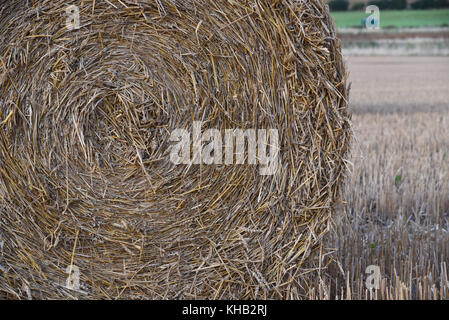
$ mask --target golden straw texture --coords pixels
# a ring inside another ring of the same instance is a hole
[[[250,299],[299,299],[303,294],[300,282],[304,264],[318,248],[328,228],[333,206],[339,197],[346,170],[346,157],[351,136],[350,119],[347,103],[348,90],[340,46],[325,1],[276,0],[161,0],[27,1],[10,0],[2,3],[0,22],[0,296],[11,298],[47,298]],[[203,121],[203,129],[279,129],[280,165],[275,175],[262,177],[255,165],[176,165],[170,162],[170,133],[177,128],[191,129],[193,121]],[[79,6],[80,29],[68,30],[66,26],[66,7],[71,4]],[[79,268],[80,288],[76,291],[66,288],[67,271]]]

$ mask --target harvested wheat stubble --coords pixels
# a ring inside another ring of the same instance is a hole
[[[147,298],[153,299],[301,298],[303,290],[300,285],[305,263],[317,249],[328,227],[332,207],[337,199],[346,170],[345,160],[351,135],[347,101],[346,75],[334,29],[326,6],[321,0],[239,1],[194,0],[122,1],[13,1],[3,3],[0,24],[0,124],[0,237],[3,244],[0,254],[0,293],[7,298]],[[170,133],[177,128],[189,128],[198,120],[203,120],[203,128],[279,129],[281,164],[274,176],[261,176],[256,165],[174,165],[169,160]],[[80,13],[80,29],[67,31],[65,8],[71,4],[78,4]],[[80,270],[80,289],[76,291],[66,288],[67,268]]]

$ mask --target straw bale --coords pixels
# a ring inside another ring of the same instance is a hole
[[[49,0],[8,0],[1,3],[0,29],[0,295],[9,298],[61,298],[232,299],[289,299],[302,297],[301,279],[306,263],[322,245],[346,171],[346,157],[351,136],[347,78],[338,40],[326,4],[321,0],[95,0],[75,1]],[[170,161],[170,134],[177,128],[190,129],[194,121],[202,121],[203,129],[278,129],[280,166],[274,175],[261,175],[257,165],[176,165]],[[66,9],[69,4],[79,6],[80,29],[68,30]],[[67,286],[68,272],[79,272],[79,287]]]

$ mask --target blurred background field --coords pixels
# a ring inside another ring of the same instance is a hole
[[[375,56],[379,55],[388,56],[449,56],[449,0],[417,0],[413,1],[399,0],[377,0],[364,2],[343,0],[329,0],[329,4],[333,18],[343,45],[344,54],[348,56]],[[370,3],[379,7],[379,29],[366,29],[365,20],[371,15],[364,10]],[[400,10],[393,8],[402,8]],[[427,9],[420,9],[422,7]]]
[[[428,10],[386,10],[381,12],[380,26],[383,28],[426,27],[449,27],[449,9],[432,9]],[[354,11],[333,12],[332,16],[335,20],[335,24],[337,28],[347,28],[362,27],[362,21],[367,15],[365,11],[358,10]]]
[[[327,267],[309,281],[309,299],[449,299],[449,92],[449,9],[411,10],[409,1],[406,10],[380,10],[380,30],[371,31],[362,27],[361,20],[369,15],[365,13],[366,4],[354,11],[335,12],[331,9],[342,43],[351,83],[350,104],[353,111],[353,125],[356,138],[353,143],[349,177],[344,194],[345,200],[337,211],[326,246],[332,253],[321,258],[320,264]],[[370,292],[366,287],[366,268],[370,265],[380,266],[382,278],[379,289]],[[350,1],[348,10],[360,1]]]
[[[356,138],[352,147],[351,172],[344,194],[345,202],[336,214],[331,233],[326,245],[333,253],[321,263],[329,266],[321,276],[322,283],[314,283],[309,298],[356,299],[449,299],[448,263],[449,259],[449,112],[449,57],[348,57],[352,86],[350,101],[354,113],[353,124]],[[365,288],[366,268],[370,265],[380,266],[382,276],[381,288],[371,293]]]

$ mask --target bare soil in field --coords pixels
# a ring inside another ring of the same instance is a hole
[[[365,42],[370,41],[390,39],[402,39],[425,38],[449,38],[449,29],[445,28],[432,30],[420,29],[406,29],[402,31],[390,32],[386,31],[374,32],[370,32],[362,29],[360,30],[354,30],[354,32],[349,32],[345,30],[339,32],[339,37],[343,42],[356,41],[361,41]]]
[[[348,57],[348,62],[350,74],[350,80],[352,84],[350,96],[350,103],[355,114],[368,113],[415,112],[420,111],[424,112],[435,111],[441,112],[449,111],[449,57]]]

